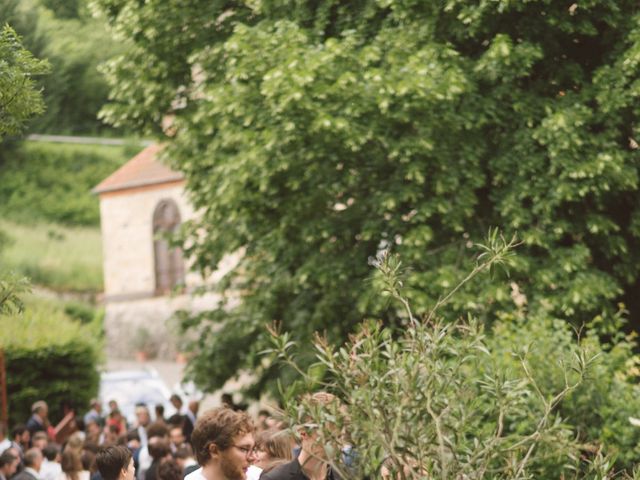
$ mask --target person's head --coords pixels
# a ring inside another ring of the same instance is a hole
[[[158,466],[156,477],[157,476],[158,480],[182,480],[184,476],[183,474],[183,470],[178,464],[175,460],[170,459],[163,462]]]
[[[184,443],[186,439],[184,435],[182,426],[179,425],[175,425],[170,428],[169,433],[171,443],[176,447],[178,447]]]
[[[177,413],[172,415],[167,419],[167,423],[171,426],[169,427],[177,426],[181,428],[183,428],[185,423],[185,416]]]
[[[17,424],[12,430],[12,438],[16,443],[25,445],[29,443],[30,439],[30,433],[24,424]]]
[[[221,398],[221,403],[226,406],[230,408],[234,408],[234,403],[232,395],[228,393],[222,393]]]
[[[170,397],[170,401],[171,403],[175,408],[177,412],[181,412],[180,411],[183,405],[183,402],[180,396],[176,394],[172,394]]]
[[[40,449],[36,448],[31,448],[25,452],[23,461],[25,466],[33,469],[39,471],[43,461],[43,455]]]
[[[115,410],[118,410],[118,405],[116,400],[113,399],[109,401],[108,404],[110,411],[111,412]]]
[[[50,462],[60,462],[60,449],[58,445],[51,443],[42,449],[43,455],[46,460]]]
[[[103,445],[113,445],[117,443],[119,435],[119,430],[117,426],[113,425],[106,425],[103,430]]]
[[[266,410],[262,409],[258,412],[257,419],[257,427],[264,430],[268,429],[267,425],[267,421],[270,416],[270,412]]]
[[[120,446],[109,446],[99,451],[96,457],[96,463],[103,480],[133,480],[135,475],[135,468],[131,452],[128,448]]]
[[[82,469],[88,471],[92,474],[96,472],[97,468],[95,458],[96,460],[96,454],[91,450],[86,449],[82,451],[81,458]]]
[[[122,414],[118,408],[115,408],[111,410],[108,416],[111,419],[115,421],[119,422],[123,419]]]
[[[101,413],[102,409],[102,405],[99,399],[95,398],[91,400],[90,403],[91,408],[95,410],[98,414]]]
[[[61,459],[61,467],[63,472],[67,474],[68,477],[73,478],[77,478],[77,473],[83,470],[80,451],[73,449],[65,448],[62,454]]]
[[[15,446],[11,446],[4,451],[10,453],[16,457],[16,458],[21,459],[21,453],[17,447]]]
[[[326,458],[326,453],[324,447],[319,440],[317,430],[318,426],[310,422],[301,426],[298,431],[301,439],[301,447],[302,451],[316,458]],[[332,393],[321,391],[311,395],[306,398],[309,404],[315,406],[322,408],[331,408],[331,405],[337,404],[338,400]]]
[[[256,445],[257,459],[255,465],[267,471],[279,464],[289,461],[293,459],[291,444],[291,437],[287,431],[272,429],[270,430],[265,430],[259,433],[256,438]]]
[[[135,450],[139,448],[140,448],[141,444],[140,436],[136,430],[131,430],[126,433],[126,444],[131,450]]]
[[[157,438],[169,441],[169,430],[165,424],[157,422],[155,422],[147,427],[147,436],[150,442],[153,438]]]
[[[138,425],[145,427],[150,423],[150,414],[147,405],[138,405],[135,409],[135,413]]]
[[[191,400],[188,405],[188,409],[192,412],[194,416],[197,415],[199,408],[199,402],[196,400]]]
[[[33,448],[38,448],[42,451],[48,444],[48,438],[46,433],[41,431],[40,432],[36,432],[33,436],[32,443]]]
[[[205,412],[197,421],[191,436],[191,441],[198,463],[206,469],[210,469],[218,471],[229,480],[244,480],[246,476],[246,470],[255,458],[255,444],[253,436],[254,428],[250,418],[245,412],[236,412],[226,407],[222,407]]]
[[[33,403],[31,410],[33,414],[37,414],[40,418],[45,419],[47,418],[48,414],[48,406],[46,402],[42,400],[40,400]]]
[[[148,450],[149,454],[153,460],[158,462],[171,456],[171,450],[168,441],[157,437],[153,438],[155,439],[150,440],[148,446]]]
[[[6,449],[0,456],[0,472],[2,472],[3,476],[8,479],[10,477],[15,473],[20,462],[20,460],[18,456]]]
[[[156,403],[155,408],[156,421],[163,421],[164,419],[164,412],[165,410],[163,405],[161,404],[157,404]]]
[[[63,450],[74,450],[80,453],[83,447],[85,440],[85,434],[82,432],[74,432],[69,438]]]
[[[97,439],[100,435],[102,429],[96,420],[92,418],[93,419],[89,419],[85,425],[85,432],[87,436],[93,439]]]
[[[174,457],[180,468],[184,470],[187,465],[187,461],[188,461],[194,458],[193,451],[189,443],[184,443],[175,451]]]

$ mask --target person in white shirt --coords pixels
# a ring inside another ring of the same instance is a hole
[[[0,454],[4,453],[7,449],[11,447],[11,441],[7,436],[7,429],[6,425],[2,422],[0,422]]]
[[[256,478],[257,473],[259,477],[260,469],[252,465],[256,457],[253,423],[246,413],[241,411],[236,412],[224,407],[206,411],[198,420],[191,437],[191,442],[198,462],[202,467],[186,476],[184,480],[244,480]]]
[[[39,473],[42,480],[56,480],[61,475],[62,471],[60,462],[61,458],[59,446],[52,444],[46,446],[43,450],[44,459]]]

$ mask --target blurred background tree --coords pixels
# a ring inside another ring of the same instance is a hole
[[[47,62],[36,58],[22,46],[20,37],[16,33],[9,25],[4,25],[0,31],[0,140],[8,134],[16,134],[21,130],[28,119],[43,112],[44,106],[41,95],[34,80],[39,76],[49,71]]]
[[[267,344],[264,324],[277,320],[298,339],[309,339],[315,330],[325,330],[330,341],[341,341],[363,317],[375,316],[400,326],[407,320],[373,294],[367,260],[383,248],[393,248],[414,270],[406,277],[407,295],[418,312],[433,306],[441,289],[457,284],[467,268],[472,239],[480,238],[490,225],[501,225],[507,235],[517,231],[523,243],[509,281],[465,286],[448,307],[448,315],[470,312],[485,322],[522,309],[596,327],[605,336],[620,329],[617,302],[627,302],[635,325],[640,268],[640,236],[637,75],[640,58],[640,14],[634,1],[530,2],[450,0],[444,3],[366,0],[360,2],[261,0],[249,2],[96,0],[94,4],[130,49],[107,64],[113,102],[102,113],[111,124],[159,134],[161,118],[172,112],[175,130],[167,156],[186,176],[190,198],[203,215],[183,232],[192,240],[186,251],[206,273],[227,254],[243,249],[243,261],[222,281],[221,289],[238,292],[243,302],[234,309],[223,302],[213,311],[184,319],[185,328],[199,331],[190,370],[200,384],[213,390],[245,368],[255,373],[254,395],[263,390],[270,379],[289,375],[279,368],[263,367],[260,354]]]
[[[45,112],[31,123],[29,131],[39,133],[82,134],[119,134],[96,117],[108,96],[108,87],[104,78],[98,71],[98,65],[124,50],[124,45],[116,43],[108,32],[104,22],[92,17],[85,0],[60,1],[56,0],[0,0],[0,22],[8,22],[23,38],[25,47],[38,57],[47,59],[52,67],[52,74],[37,80],[42,89],[44,101],[47,106]]]

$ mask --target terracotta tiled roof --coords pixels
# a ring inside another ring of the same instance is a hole
[[[170,182],[180,180],[184,178],[182,174],[172,170],[157,159],[157,153],[163,148],[162,145],[154,144],[147,147],[108,177],[95,187],[92,192],[97,194],[139,187]]]

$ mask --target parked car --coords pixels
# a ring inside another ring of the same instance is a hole
[[[153,422],[155,418],[154,407],[159,404],[164,405],[166,418],[175,412],[175,408],[171,404],[169,400],[171,392],[155,369],[149,367],[144,369],[105,372],[101,373],[99,396],[103,404],[103,410],[106,415],[109,411],[108,402],[112,400],[116,401],[120,410],[130,425],[135,424],[135,406],[142,403],[147,405]]]

